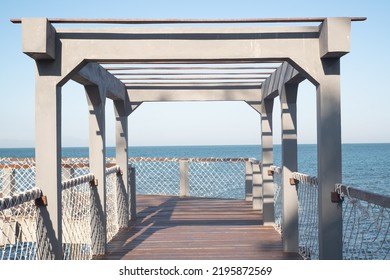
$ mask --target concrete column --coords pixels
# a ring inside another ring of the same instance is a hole
[[[273,142],[272,121],[273,103],[273,99],[264,99],[263,103],[261,107],[261,115],[262,137],[262,167],[263,189],[263,217],[264,225],[270,225],[274,224],[274,191],[273,176],[268,174],[268,170],[270,170],[270,166],[273,165]]]
[[[342,204],[332,203],[330,197],[331,193],[334,189],[336,183],[340,183],[342,179],[341,128],[340,95],[340,58],[328,58],[322,60],[325,76],[317,87],[317,130],[318,176],[319,185],[318,196],[319,218],[319,259],[342,259]]]
[[[12,196],[16,186],[15,173],[15,169],[13,168],[4,168],[2,172],[3,172],[2,190],[0,194],[3,196],[0,196],[1,197]]]
[[[135,216],[137,215],[136,208],[136,170],[133,166],[130,170],[131,170],[130,175],[130,181],[129,186],[130,184],[129,195],[130,196],[129,203],[129,207],[130,219],[131,221],[135,221],[137,217]]]
[[[298,167],[297,158],[297,129],[296,104],[298,84],[285,84],[282,88],[280,95],[281,112],[282,144],[282,169],[283,179],[282,183],[283,199],[283,246],[285,252],[298,252],[299,242],[298,217],[298,194],[296,186],[290,186],[290,179],[292,176],[292,172],[296,172]]]
[[[105,143],[105,92],[97,86],[85,86],[86,94],[88,102],[89,120],[89,156],[90,172],[93,173],[98,182],[98,186],[92,186],[91,191],[91,211],[92,215],[91,219],[92,237],[92,249],[93,255],[101,255],[105,253],[107,240],[106,233],[106,195],[105,156],[106,152]]]
[[[250,160],[246,160],[245,163],[245,200],[248,201],[253,201],[253,178],[252,163]]]
[[[185,159],[179,161],[180,169],[180,195],[181,197],[185,196],[189,196],[189,181],[188,177],[189,173],[189,163],[187,159]]]
[[[253,210],[263,210],[263,186],[261,170],[261,164],[259,161],[255,161],[252,166],[253,172],[253,186],[252,190],[253,196],[253,200],[252,204],[253,206]]]
[[[37,232],[37,240],[47,240],[51,248],[50,253],[44,248],[38,247],[37,251],[38,259],[62,259],[62,207],[61,200],[62,196],[61,177],[61,87],[57,86],[56,79],[51,76],[40,76],[37,72],[36,77],[36,95],[35,99],[36,129],[36,144],[35,148],[36,162],[36,186],[42,189],[44,195],[47,196],[48,205],[40,208],[39,214],[41,218],[43,225],[38,227]],[[42,245],[43,242],[39,242],[37,246]]]
[[[118,177],[119,181],[118,196],[118,216],[119,220],[118,222],[120,228],[127,227],[129,222],[129,188],[132,186],[129,186],[128,155],[128,117],[126,113],[126,105],[124,101],[120,100],[114,100],[114,107],[116,123],[116,163],[120,166],[121,172],[121,176]]]

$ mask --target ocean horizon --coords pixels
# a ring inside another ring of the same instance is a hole
[[[342,166],[343,170],[342,183],[380,194],[389,195],[389,189],[388,178],[390,178],[390,143],[352,143],[350,144],[342,144]],[[249,158],[261,159],[261,145],[193,145],[189,146],[182,145],[178,146],[129,146],[129,157],[152,157],[175,158]],[[298,144],[298,171],[309,175],[316,176],[317,172],[317,144]],[[10,157],[21,158],[30,158],[35,156],[35,148],[0,148],[0,158]],[[88,147],[62,147],[62,157],[67,158],[74,158],[89,157],[89,152]],[[281,144],[274,144],[274,165],[281,166]],[[115,157],[115,147],[106,147],[106,153],[107,157]]]

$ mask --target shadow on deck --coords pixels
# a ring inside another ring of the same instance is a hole
[[[159,260],[210,259],[218,260],[229,259],[245,260],[254,259],[301,259],[300,255],[283,253],[281,237],[272,226],[263,226],[261,212],[252,210],[252,203],[241,200],[229,200],[202,198],[184,198],[164,196],[138,196],[137,198],[137,208],[138,218],[129,228],[121,230],[108,245],[108,252],[102,259],[136,259],[140,260],[153,259]]]

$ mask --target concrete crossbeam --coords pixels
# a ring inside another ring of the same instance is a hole
[[[77,72],[78,73],[72,77],[73,80],[80,83],[84,85],[91,85],[91,84],[100,86],[100,88],[106,88],[106,97],[115,100],[126,100],[126,90],[124,84],[114,76],[97,63],[89,63]]]

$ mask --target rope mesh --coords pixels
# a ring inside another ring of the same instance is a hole
[[[111,241],[112,239],[119,230],[118,202],[117,197],[118,199],[119,189],[118,191],[119,185],[117,172],[119,172],[119,166],[114,166],[114,167],[106,169],[106,217],[107,237],[107,241]]]
[[[319,259],[318,227],[318,181],[316,177],[312,177],[301,173],[295,172],[291,174],[295,180],[299,181],[298,188],[298,217],[299,239],[299,254],[306,259]]]
[[[42,194],[41,190],[34,188],[33,189],[6,197],[0,198],[0,260],[33,260],[37,258],[37,235],[36,231],[39,218],[37,208],[34,203],[35,199],[40,198]]]
[[[203,197],[227,198],[234,199],[243,199],[245,196],[245,162],[203,162],[189,161],[189,192],[190,196]]]
[[[362,191],[348,186],[338,185],[336,189],[343,199],[343,258],[350,260],[379,260],[383,259],[390,260],[390,197],[381,196]]]
[[[318,182],[316,177],[312,177],[295,171],[292,176],[295,180],[299,181],[298,188],[298,219],[299,241],[299,254],[305,259],[319,259],[318,231],[318,209],[317,205],[318,197]],[[270,169],[273,173],[275,193],[274,207],[275,223],[274,228],[283,236],[283,179],[282,168],[275,166],[271,166]]]
[[[132,158],[129,163],[136,168],[137,175],[136,179],[137,191],[138,194],[145,194],[168,195],[179,195],[180,176],[179,167],[179,159],[153,158]]]
[[[222,159],[214,158],[210,159],[198,158],[188,159],[188,170],[189,192],[190,196],[238,199],[244,198],[245,194],[245,159]],[[137,175],[136,177],[137,193],[142,194],[175,195],[179,195],[180,191],[180,171],[179,158],[130,158],[131,165],[136,168]]]
[[[93,178],[93,174],[87,174],[87,175],[71,179],[62,183],[62,211],[63,247],[63,258],[66,260],[83,260],[92,258],[91,241],[92,232],[91,227],[91,197],[90,182]]]
[[[279,232],[282,236],[283,230],[283,197],[282,184],[283,180],[282,171],[280,167],[275,166],[271,166],[269,170],[273,171],[274,189],[274,214],[275,222],[274,227],[278,233]]]

